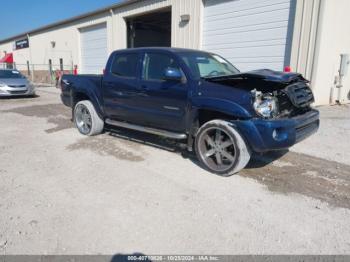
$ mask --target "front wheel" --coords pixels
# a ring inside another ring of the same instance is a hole
[[[104,126],[104,121],[100,118],[91,102],[87,100],[85,100],[77,103],[74,109],[74,121],[76,126],[81,134],[89,136],[93,136],[102,133]]]
[[[202,165],[211,172],[223,176],[229,176],[239,172],[248,164],[251,154],[249,148],[242,137],[236,129],[231,126],[229,122],[221,120],[215,120],[208,122],[201,127],[198,132],[195,141],[195,147],[197,156]]]

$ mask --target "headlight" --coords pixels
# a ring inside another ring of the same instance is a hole
[[[255,100],[253,105],[255,110],[258,115],[263,117],[266,118],[270,118],[275,117],[278,113],[278,108],[276,98],[273,97],[269,95],[264,95],[260,92],[255,91]]]

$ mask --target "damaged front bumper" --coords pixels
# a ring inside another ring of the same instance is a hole
[[[319,112],[316,110],[312,110],[304,114],[292,118],[276,119],[267,120],[263,119],[256,119],[233,121],[231,122],[241,133],[243,135],[253,151],[258,152],[264,152],[289,148],[295,144],[305,139],[315,133],[316,133],[319,128]]]

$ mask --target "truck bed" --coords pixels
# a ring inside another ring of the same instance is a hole
[[[73,103],[72,90],[76,95],[80,91],[85,94],[90,92],[95,93],[100,91],[101,87],[102,79],[103,75],[96,75],[90,74],[78,75],[66,74],[62,76],[60,86],[62,91],[61,95],[61,99],[64,104],[69,107],[73,107]]]

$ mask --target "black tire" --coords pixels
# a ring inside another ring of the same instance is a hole
[[[204,124],[198,131],[195,140],[195,149],[197,157],[203,167],[213,173],[223,176],[230,176],[239,172],[248,164],[251,156],[251,151],[240,134],[229,122],[222,120],[214,120]]]
[[[74,111],[74,122],[77,128],[81,134],[88,136],[92,136],[97,135],[102,133],[104,128],[104,123],[103,119],[100,118],[95,109],[92,103],[88,100],[78,102],[75,106]],[[84,110],[84,113],[80,112]]]

